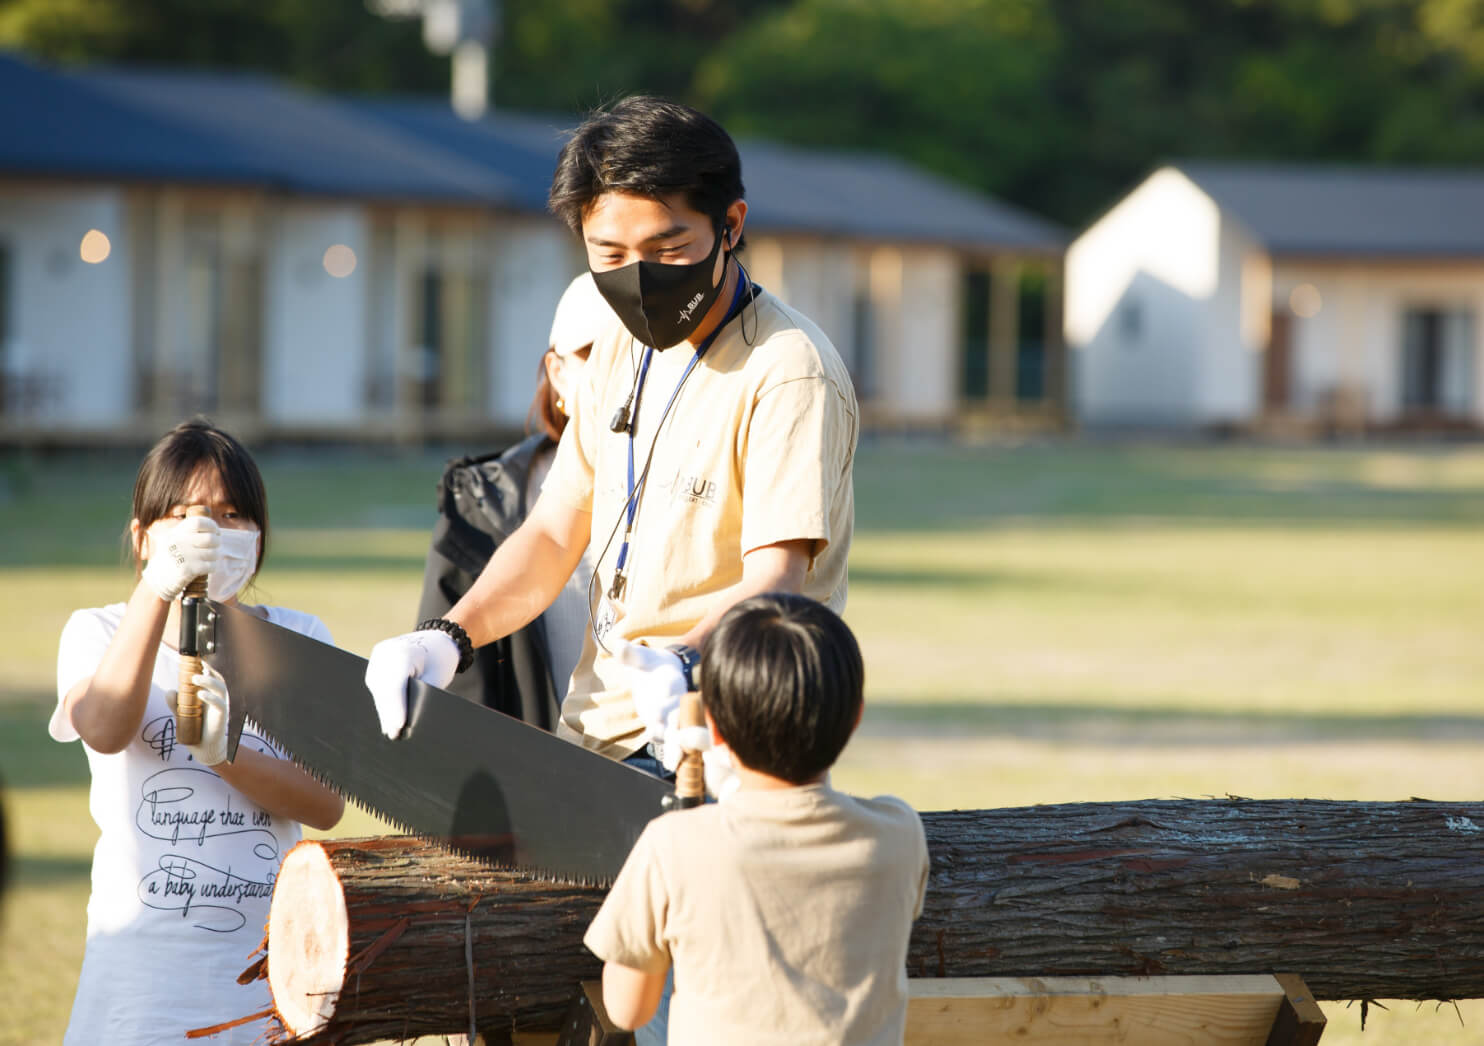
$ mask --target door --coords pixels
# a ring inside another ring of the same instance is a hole
[[[1292,317],[1289,312],[1274,312],[1271,319],[1270,336],[1263,363],[1263,406],[1266,413],[1281,413],[1289,407],[1291,400],[1292,351],[1291,347]]]

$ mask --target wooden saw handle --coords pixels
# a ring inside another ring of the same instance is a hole
[[[203,575],[192,580],[183,591],[181,601],[179,648],[180,660],[175,719],[177,742],[190,745],[199,744],[201,740],[203,711],[193,677],[202,671],[202,661],[199,654],[198,641],[199,605],[206,597],[207,577]],[[193,505],[186,508],[186,516],[210,516],[210,511],[206,506]]]
[[[705,798],[704,763],[702,753],[688,751],[683,753],[677,768],[675,786],[676,806],[682,809],[701,805]],[[699,692],[692,691],[685,694],[681,700],[678,722],[679,727],[705,726],[704,706]]]

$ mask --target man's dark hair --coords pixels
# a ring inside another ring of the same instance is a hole
[[[744,197],[740,160],[735,144],[725,130],[711,118],[685,105],[643,95],[625,98],[605,110],[596,110],[574,133],[560,153],[549,195],[549,209],[575,232],[581,233],[582,218],[601,195],[618,192],[654,199],[680,193],[692,209],[708,217],[719,232],[729,205]]]
[[[863,662],[857,641],[843,621],[825,605],[797,594],[767,593],[738,602],[723,617],[704,645],[701,672],[703,698],[722,738],[744,766],[800,785],[822,774],[836,761],[856,726],[863,700]]]

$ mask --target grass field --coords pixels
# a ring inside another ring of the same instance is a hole
[[[1175,796],[1477,799],[1484,794],[1484,642],[1484,451],[1475,447],[1271,448],[1244,446],[1057,446],[979,449],[892,445],[862,447],[857,466],[858,513],[848,614],[868,657],[868,716],[836,773],[836,783],[855,791],[893,791],[925,809]],[[86,767],[81,751],[46,738],[57,636],[70,609],[124,598],[131,580],[118,551],[136,458],[117,456],[52,458],[0,457],[0,659],[0,765],[15,862],[0,930],[0,1044],[59,1042],[80,958],[93,827],[86,810]],[[374,641],[412,625],[440,457],[322,452],[264,457],[275,528],[259,598],[320,613],[342,646],[364,654]],[[1334,1003],[1324,1043],[1475,1043],[1484,1041],[1484,1003],[1463,1002],[1458,1009],[1401,1002],[1371,1013],[1363,1035],[1357,1009]],[[336,833],[360,835],[377,827],[357,812]]]

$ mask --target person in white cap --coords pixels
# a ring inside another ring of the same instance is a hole
[[[548,439],[534,455],[527,481],[527,504],[534,503],[553,461],[558,442],[573,411],[572,401],[578,386],[578,378],[599,333],[619,321],[597,289],[590,272],[583,272],[570,283],[556,306],[547,352],[543,355],[537,389],[528,418],[539,416]],[[593,573],[593,552],[590,548],[542,618],[546,625],[550,663],[558,701],[565,696],[570,678],[581,654],[589,625],[589,583]]]
[[[553,441],[558,440],[573,411],[569,401],[576,388],[576,380],[591,351],[596,336],[606,325],[618,323],[616,317],[598,291],[590,272],[583,272],[569,284],[557,304],[550,333],[548,350],[542,357],[537,389],[528,417],[528,429],[534,416],[539,418],[542,426]],[[543,468],[537,479],[536,490],[547,469]],[[549,467],[551,454],[547,454],[545,465]]]
[[[569,284],[556,306],[548,346],[539,361],[535,393],[527,415],[527,438],[501,452],[457,459],[448,464],[439,486],[439,520],[432,535],[417,620],[435,618],[449,610],[468,589],[496,546],[495,534],[510,534],[524,521],[554,460],[557,445],[573,411],[574,392],[596,336],[618,320],[597,290],[590,273],[584,272]],[[527,627],[481,651],[470,669],[448,684],[449,690],[548,730],[555,728],[559,709],[588,632],[588,586],[594,569],[586,556],[546,611]]]

